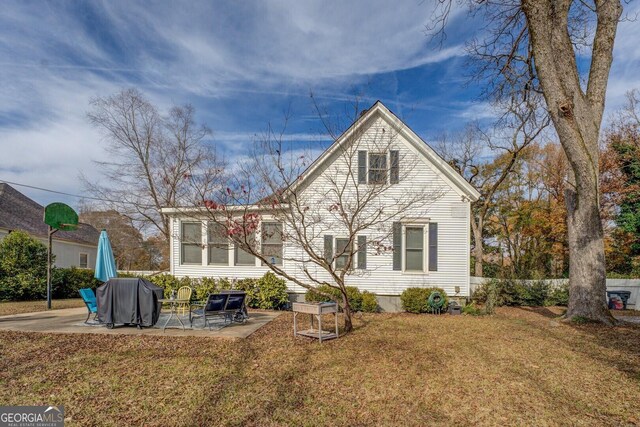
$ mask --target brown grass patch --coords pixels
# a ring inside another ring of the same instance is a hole
[[[0,316],[43,311],[47,311],[47,302],[46,301],[30,301],[8,302],[0,302]],[[82,299],[54,299],[52,302],[52,309],[60,309],[82,307],[86,307]]]
[[[561,310],[501,308],[495,316],[478,317],[395,314],[367,314],[357,319],[354,333],[321,345],[310,339],[293,339],[291,313],[283,315],[245,340],[225,340],[177,337],[72,335],[0,332],[0,401],[4,404],[64,404],[69,425],[299,425],[628,425],[640,424],[640,327],[629,325],[613,327],[569,325],[555,320]]]

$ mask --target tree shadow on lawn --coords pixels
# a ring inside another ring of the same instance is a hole
[[[571,328],[585,338],[580,345],[572,344],[564,339],[555,338],[560,345],[568,346],[573,350],[600,362],[614,366],[617,370],[635,380],[640,380],[640,325],[627,322],[620,322],[614,326],[596,324],[592,323],[580,324],[569,321],[559,322],[563,319],[558,312],[546,307],[517,307],[521,310],[528,313],[535,314],[551,319],[558,320],[557,324],[548,323],[547,327],[554,326],[565,326]],[[593,351],[586,343],[591,343],[605,351]],[[610,351],[619,352],[621,357],[611,357]]]

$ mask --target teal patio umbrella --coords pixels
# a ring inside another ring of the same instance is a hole
[[[100,234],[97,251],[95,271],[94,277],[102,282],[106,282],[111,278],[117,277],[117,273],[115,261],[109,239],[106,230],[103,229]]]

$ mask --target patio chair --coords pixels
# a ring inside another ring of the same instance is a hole
[[[178,289],[177,295],[177,299],[190,301],[191,297],[192,293],[192,289],[188,286],[183,286]],[[190,305],[190,302],[184,303],[179,303],[176,309],[177,314],[185,315],[189,309]]]
[[[92,313],[95,315],[93,320],[97,320],[97,303],[95,294],[91,288],[84,288],[78,290],[88,310],[88,314],[86,319],[84,323],[87,323]]]
[[[204,304],[199,304],[202,308],[190,312],[190,323],[193,328],[193,320],[200,317],[204,318],[203,329],[208,325],[211,330],[211,325],[210,320],[217,317],[222,317],[225,321],[225,325],[228,317],[228,314],[225,309],[229,298],[229,294],[214,293],[216,294],[209,294],[207,300]]]
[[[245,302],[246,300],[246,293],[242,292],[226,291],[229,296],[225,310],[230,321],[234,321],[240,323],[244,323],[248,320],[248,315]]]

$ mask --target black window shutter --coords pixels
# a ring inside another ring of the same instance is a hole
[[[393,270],[402,270],[402,250],[401,246],[402,238],[402,226],[400,222],[394,222],[393,225]]]
[[[357,269],[366,269],[366,236],[360,235],[358,236],[357,259]]]
[[[429,265],[428,267],[429,271],[438,271],[438,223],[429,223]]]
[[[324,256],[325,260],[329,263],[331,263],[333,258],[333,236],[331,235],[325,235],[324,238]]]
[[[358,183],[361,184],[366,184],[367,168],[367,152],[365,151],[358,151]]]
[[[399,151],[393,149],[390,153],[390,184],[395,184],[399,183]]]

